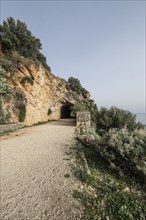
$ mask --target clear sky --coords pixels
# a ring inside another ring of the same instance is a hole
[[[25,22],[33,34],[40,39],[43,46],[42,52],[47,58],[47,63],[51,66],[52,72],[56,75],[66,79],[71,76],[79,79],[81,83],[91,94],[91,98],[94,99],[98,107],[104,106],[107,107],[116,106],[123,109],[131,111],[135,113],[140,112],[145,112],[145,89],[146,85],[145,68],[145,1],[141,0],[130,1],[126,0],[122,1],[118,0],[112,1],[57,1],[39,1],[19,0],[15,1],[11,0],[1,0],[1,22],[10,16]]]

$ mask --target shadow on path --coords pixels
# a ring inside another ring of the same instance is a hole
[[[51,122],[51,125],[66,126],[76,126],[76,119],[72,118],[74,119],[59,119],[61,120]]]

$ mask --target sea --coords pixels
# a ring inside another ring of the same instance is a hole
[[[142,124],[146,126],[146,113],[137,113],[136,115],[136,119],[137,123],[138,121],[142,123]]]

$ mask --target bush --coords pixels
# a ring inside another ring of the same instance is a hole
[[[76,171],[75,172],[76,177],[82,182],[82,192],[76,191],[74,196],[80,200],[84,206],[85,216],[81,219],[91,219],[89,220],[106,219],[133,220],[137,219],[144,220],[146,215],[146,207],[145,202],[146,196],[145,192],[146,182],[146,130],[140,127],[135,121],[135,116],[129,112],[115,108],[108,110],[104,108],[101,112],[101,116],[98,111],[97,121],[99,118],[98,127],[98,132],[97,134],[93,128],[76,128],[76,139],[82,144],[78,144],[79,148],[77,152],[79,156],[83,150],[90,174],[87,173],[81,157],[79,163],[75,167]],[[101,127],[104,130],[101,136],[99,130],[101,133]]]
[[[20,89],[16,89],[15,91],[16,97],[16,104],[15,104],[19,111],[19,116],[18,114],[19,120],[19,122],[23,122],[25,120],[26,114],[26,103],[25,96],[24,92]]]
[[[21,83],[24,84],[26,82],[30,83],[32,86],[34,83],[34,82],[32,78],[28,76],[24,76],[21,80]]]
[[[10,17],[8,17],[7,20],[0,24],[0,44],[2,49],[4,53],[11,53],[15,51],[16,51],[21,55],[25,57],[32,58],[33,60],[37,60],[36,59],[42,63],[42,65],[50,71],[51,71],[50,67],[48,66],[46,62],[46,57],[39,51],[42,49],[42,45],[40,41],[40,39],[36,38],[27,27],[27,25],[19,20],[16,20],[15,22],[14,18]]]
[[[76,94],[81,94],[82,87],[80,82],[77,78],[71,77],[69,77],[68,82],[69,88],[74,91],[78,93]]]
[[[85,105],[84,104],[84,103],[79,102],[81,103],[77,103],[70,107],[70,111],[72,112],[72,115],[76,115],[76,112],[79,111],[86,111],[87,110]]]
[[[76,128],[75,133],[75,135],[76,139],[80,141],[82,145],[83,144],[85,146],[95,146],[97,144],[98,136],[95,132],[95,129],[91,127],[87,129],[88,128],[80,127],[78,128]]]
[[[2,104],[2,100],[0,98],[0,124],[6,123],[5,122],[5,117]]]
[[[46,57],[42,54],[39,52],[37,54],[37,60],[39,60],[42,64],[44,67],[45,68],[50,72],[51,72],[51,70],[50,66],[47,65],[46,61]]]
[[[8,71],[11,70],[12,66],[13,66],[12,62],[8,57],[6,58],[7,57],[4,57],[0,58],[0,63],[4,70]]]
[[[13,47],[11,40],[8,38],[2,38],[1,45],[2,43],[2,49],[5,50],[11,50]]]
[[[79,97],[79,95],[74,91],[70,90],[67,94],[68,98],[72,98],[77,101],[78,101]],[[68,87],[67,89],[69,89]]]
[[[129,132],[128,129],[124,128],[120,130],[114,129],[110,129],[110,131],[105,133],[102,137],[98,135],[93,131],[84,128],[82,132],[79,130],[76,134],[76,138],[85,146],[92,146],[96,147],[96,150],[99,155],[108,163],[112,170],[116,172],[120,175],[128,175],[132,177],[132,178],[136,178],[139,183],[146,185],[146,166],[145,168],[146,160],[146,134],[144,129],[142,133],[140,130],[136,130]]]
[[[136,115],[132,114],[131,112],[120,109],[116,107],[113,107],[109,109],[102,107],[97,113],[97,123],[96,121],[97,127],[97,131],[100,132],[101,130],[101,133],[105,131],[110,131],[108,130],[112,128],[116,128],[120,129],[126,126],[130,131],[134,130],[137,126],[137,128],[142,128],[142,126],[140,123],[139,126],[136,122]]]
[[[6,108],[6,113],[3,108],[3,103],[1,99],[0,100],[0,124],[3,124],[10,123],[10,120],[12,117],[9,107]]]
[[[130,132],[126,129],[122,129],[118,131],[115,129],[111,129],[109,132],[104,135],[102,141],[98,144],[97,149],[101,156],[107,161],[108,161],[112,169],[118,171],[120,175],[121,174],[123,173],[131,175],[133,177],[139,177],[139,182],[146,184],[146,166],[145,168],[146,160],[146,136],[144,133],[142,134],[137,130]]]
[[[26,107],[25,106],[20,108],[19,109],[19,122],[24,122],[26,115]]]
[[[1,74],[0,77],[0,95],[3,95],[11,92],[11,88],[10,87],[7,83],[5,79]]]
[[[18,101],[22,101],[22,103],[25,99],[25,95],[23,91],[20,89],[18,88],[15,90],[16,98]]]
[[[49,107],[48,112],[47,114],[49,115],[52,114],[52,111]]]
[[[9,122],[10,122],[10,120],[12,117],[11,113],[12,112],[8,111],[5,117],[6,121]]]
[[[23,108],[25,108],[26,104],[26,101],[24,92],[20,89],[16,89],[15,91],[16,101],[15,105],[18,109]]]

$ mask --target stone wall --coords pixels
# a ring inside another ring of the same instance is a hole
[[[85,111],[81,112],[77,112],[76,115],[76,123],[77,127],[90,127],[90,112],[88,111]]]
[[[18,129],[23,128],[25,126],[24,123],[21,122],[21,123],[8,124],[0,125],[0,134],[1,134],[5,132],[14,131]]]

